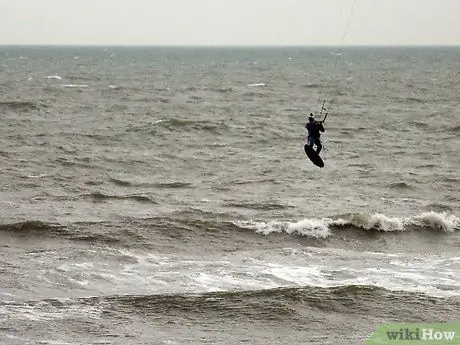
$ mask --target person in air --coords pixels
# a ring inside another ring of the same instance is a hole
[[[320,136],[321,136],[320,132],[324,132],[325,130],[322,121],[315,121],[314,118],[313,113],[310,113],[307,124],[306,123],[306,128],[308,132],[307,142],[309,146],[313,149],[313,145],[316,145],[316,153],[320,153],[322,148],[322,144]]]

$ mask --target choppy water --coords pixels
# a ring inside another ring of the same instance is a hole
[[[460,48],[348,48],[339,56],[333,48],[240,48],[0,47],[1,174],[0,221],[1,256],[0,309],[0,340],[6,344],[286,344],[361,344],[383,321],[455,321],[460,317],[460,192],[460,112],[457,87],[460,80]],[[307,114],[320,108],[319,98],[327,99],[328,116],[325,135],[324,168],[316,168],[303,153]]]

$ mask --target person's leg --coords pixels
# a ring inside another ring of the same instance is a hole
[[[316,152],[319,154],[321,152],[322,148],[322,143],[320,138],[317,138],[316,141],[316,147],[317,145]]]
[[[313,137],[312,136],[308,136],[308,144],[313,150],[313,146],[315,141]]]

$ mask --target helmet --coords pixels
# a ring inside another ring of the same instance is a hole
[[[310,113],[309,120],[309,122],[314,122],[314,120],[313,113]]]

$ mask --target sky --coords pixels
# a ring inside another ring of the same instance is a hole
[[[306,46],[319,45],[460,45],[460,0],[1,0],[0,13],[0,44],[140,45],[203,45],[207,46],[286,45]]]

